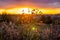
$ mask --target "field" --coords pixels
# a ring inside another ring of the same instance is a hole
[[[56,14],[57,15],[48,15],[34,14],[21,14],[17,15],[19,14],[15,15],[9,15],[3,14],[1,15],[0,16],[0,39],[3,40],[60,40],[60,15]]]

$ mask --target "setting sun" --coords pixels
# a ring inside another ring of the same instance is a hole
[[[28,8],[20,8],[20,10],[19,8],[17,12],[20,14],[24,13],[25,14],[31,14],[32,9]]]

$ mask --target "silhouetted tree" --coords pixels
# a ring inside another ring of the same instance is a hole
[[[35,9],[34,8],[32,11],[32,14],[36,14],[34,13]]]

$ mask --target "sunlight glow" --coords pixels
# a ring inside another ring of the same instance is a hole
[[[1,14],[6,11],[4,9],[0,9],[0,14]]]
[[[31,14],[32,9],[26,8],[20,8],[17,12],[21,14],[23,13],[26,14]]]
[[[34,27],[32,27],[32,30],[36,30],[36,28]]]
[[[44,14],[60,14],[60,8],[56,9],[35,9],[35,10],[32,8],[14,8],[12,9],[0,9],[0,14],[3,14],[3,12],[6,12],[6,14],[32,14],[32,12],[35,14],[39,14],[43,13]],[[32,11],[33,10],[35,11]]]

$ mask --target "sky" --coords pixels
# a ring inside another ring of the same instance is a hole
[[[39,8],[60,8],[60,0],[0,0],[0,8],[8,8],[21,7],[26,7]]]
[[[53,14],[58,13],[60,14],[60,10],[59,12],[60,8],[60,0],[0,0],[0,9],[8,9],[19,8],[31,8],[36,9],[36,8],[41,10],[42,12],[46,14],[47,13],[52,13],[50,14],[55,13]],[[4,10],[0,10],[2,11]]]

